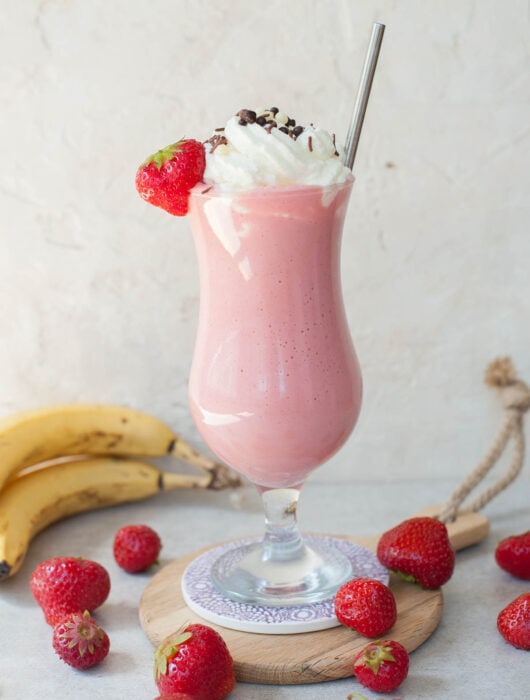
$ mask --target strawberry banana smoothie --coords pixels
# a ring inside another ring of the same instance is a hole
[[[340,250],[342,229],[354,178],[336,147],[334,136],[312,124],[306,128],[274,107],[266,110],[241,110],[204,143],[185,138],[151,155],[137,170],[136,187],[142,199],[177,216],[189,215],[198,257],[200,277],[200,313],[189,387],[190,407],[198,430],[214,454],[255,483],[261,493],[267,521],[263,540],[246,542],[219,554],[209,569],[208,577],[223,596],[248,603],[272,606],[289,606],[331,599],[341,584],[353,577],[352,560],[328,539],[307,545],[301,536],[295,518],[300,489],[306,476],[342,446],[358,420],[362,391],[360,368],[347,326],[340,286]]]
[[[189,214],[198,256],[201,284],[201,310],[190,380],[190,405],[198,430],[216,455],[258,485],[267,488],[299,487],[307,475],[339,449],[350,434],[358,418],[362,393],[360,369],[347,326],[340,288],[340,246],[343,224],[353,179],[336,150],[334,138],[315,126],[303,128],[275,109],[258,111],[242,110],[207,142],[204,179],[190,191]]]

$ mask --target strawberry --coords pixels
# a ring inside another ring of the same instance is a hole
[[[147,569],[156,562],[161,548],[161,541],[158,535],[153,529],[146,525],[128,525],[119,529],[115,536],[113,547],[113,553],[116,561],[121,568],[130,573],[136,573]]]
[[[155,651],[155,681],[161,695],[177,692],[187,693],[197,700],[220,700],[229,695],[235,684],[235,678],[232,659],[223,638],[211,627],[200,624],[190,624],[182,631],[167,639]]]
[[[499,542],[495,551],[495,558],[499,566],[504,570],[514,576],[526,580],[530,580],[530,531],[521,534],[510,536]]]
[[[64,662],[77,669],[84,670],[100,663],[108,655],[110,643],[107,633],[95,622],[87,610],[83,613],[77,612],[66,616],[54,626],[52,641],[54,650]]]
[[[455,553],[450,542],[445,524],[431,517],[415,517],[405,521],[386,532],[380,538],[377,549],[377,555],[382,564],[406,580],[417,583],[425,589],[434,589],[439,587],[449,580],[453,573],[455,561]]]
[[[39,564],[32,573],[30,579],[30,588],[35,599],[42,609],[48,624],[54,625],[67,614],[87,610],[92,612],[106,600],[110,591],[110,578],[106,569],[99,563],[86,559],[71,557],[54,557]]]
[[[340,623],[352,628],[360,634],[372,638],[379,637],[384,634],[394,625],[397,615],[395,599],[391,589],[378,580],[366,578],[358,578],[347,582],[340,587],[334,599],[335,614]]]
[[[499,614],[497,620],[497,628],[506,641],[515,647],[527,650],[530,650],[530,592],[521,595],[506,606]]]
[[[186,693],[182,693],[178,692],[176,693],[171,693],[163,694],[158,696],[153,700],[195,700],[195,697]]]
[[[354,673],[358,681],[364,686],[378,693],[392,692],[400,686],[407,676],[409,667],[409,657],[407,651],[399,642],[391,640],[384,640],[370,643],[359,652],[355,658],[353,668]]]
[[[183,139],[162,149],[147,158],[137,171],[136,176],[136,189],[142,198],[153,205],[160,207],[173,215],[182,216],[186,215],[188,211],[188,201],[190,189],[201,180],[205,169],[205,150],[203,144],[193,139]]]

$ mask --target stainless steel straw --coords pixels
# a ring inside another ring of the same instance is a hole
[[[374,23],[357,95],[348,133],[346,138],[345,153],[345,165],[352,170],[365,115],[368,101],[379,55],[381,45],[385,28],[385,25],[380,23]]]

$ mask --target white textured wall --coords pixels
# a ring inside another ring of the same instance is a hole
[[[499,420],[498,404],[481,382],[485,366],[495,355],[511,353],[523,377],[530,379],[530,293],[529,168],[530,82],[528,3],[524,0],[297,0],[257,3],[244,0],[0,0],[0,415],[45,403],[78,400],[122,402],[152,411],[174,424],[188,439],[198,440],[187,409],[186,385],[198,308],[196,264],[188,224],[142,203],[132,184],[137,164],[149,153],[183,135],[203,139],[239,107],[275,103],[301,121],[314,121],[344,138],[372,21],[386,22],[387,31],[356,166],[357,181],[344,240],[344,285],[346,306],[365,375],[366,397],[361,423],[348,445],[314,479],[448,477],[459,479],[479,458]]]

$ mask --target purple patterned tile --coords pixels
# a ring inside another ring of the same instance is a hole
[[[216,547],[199,556],[188,565],[182,577],[182,590],[185,601],[189,608],[205,619],[216,624],[241,631],[270,634],[291,634],[326,629],[338,625],[334,612],[333,598],[311,604],[269,607],[235,601],[223,596],[213,584],[210,577],[210,568],[219,556],[240,546],[259,541],[258,537],[234,541]],[[381,565],[374,553],[365,548],[342,539],[316,535],[305,535],[304,539],[308,544],[323,547],[335,547],[352,562],[354,577],[371,577],[388,584],[388,573],[386,568]]]

